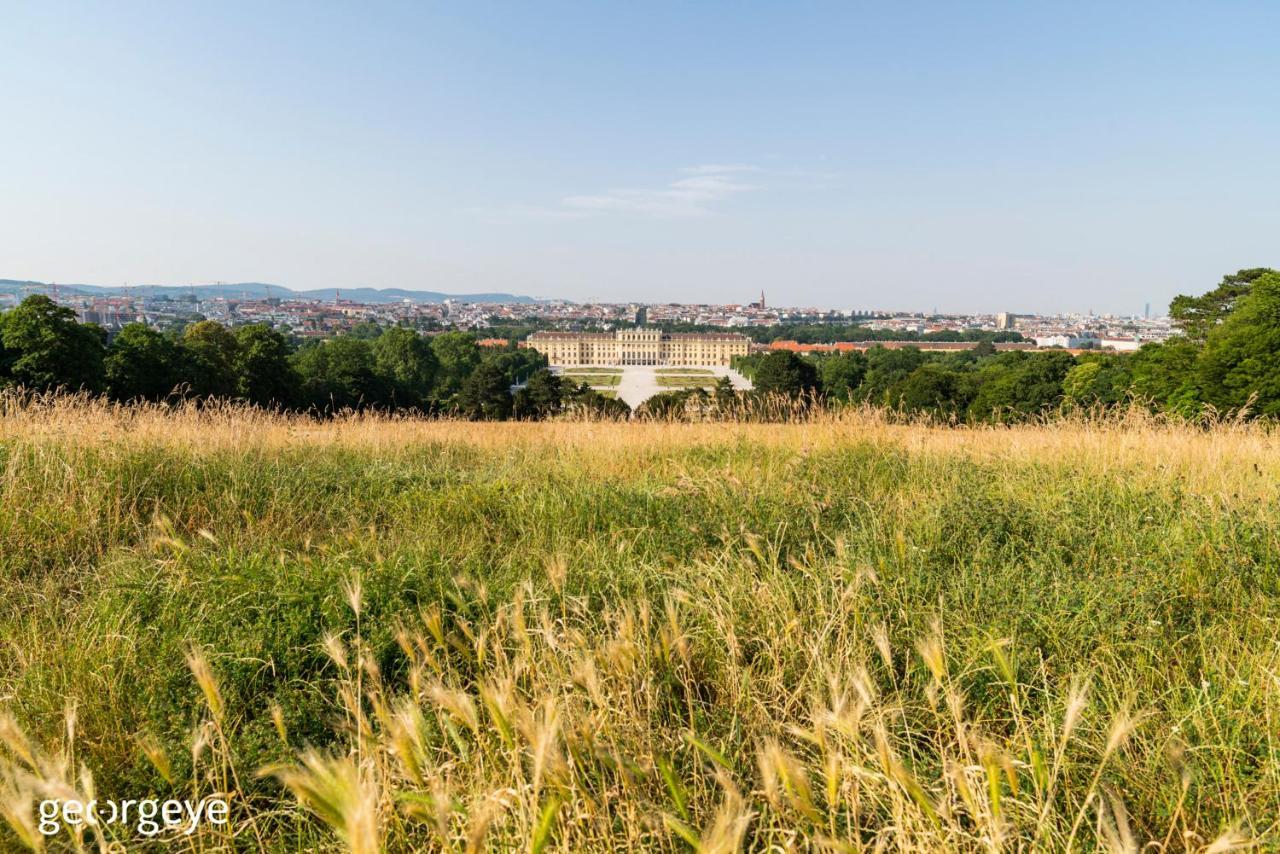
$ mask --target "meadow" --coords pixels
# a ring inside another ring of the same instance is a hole
[[[562,376],[573,385],[587,384],[588,386],[597,387],[617,386],[621,379],[621,372],[593,372],[564,372]]]
[[[708,373],[704,375],[666,375],[660,374],[656,377],[657,385],[664,388],[680,389],[685,388],[712,388],[716,383],[718,377]]]
[[[1203,850],[1280,846],[1280,503],[1280,444],[1272,428],[1243,422],[1194,427],[1133,412],[1012,426],[936,427],[868,409],[812,413],[800,424],[547,421],[470,423],[361,415],[318,421],[234,407],[166,409],[6,396],[0,408],[0,847],[149,846],[187,850],[839,850]],[[90,827],[46,841],[35,826],[38,799],[215,795],[231,799],[231,824],[152,840]]]

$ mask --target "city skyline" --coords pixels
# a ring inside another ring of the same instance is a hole
[[[1200,8],[1148,4],[1026,8],[993,4],[864,9],[823,3],[797,7],[496,5],[427,8],[389,3],[358,10],[286,4],[177,8],[57,2],[8,8],[0,58],[0,108],[18,131],[0,139],[6,170],[0,195],[0,274],[46,281],[106,283],[264,281],[296,289],[375,287],[610,302],[740,302],[764,288],[778,304],[908,310],[1142,313],[1146,303],[1162,313],[1176,293],[1201,293],[1235,268],[1275,263],[1280,167],[1264,143],[1280,129],[1275,82],[1280,63],[1267,41],[1280,21],[1280,7],[1238,3]]]
[[[540,306],[564,305],[621,307],[656,306],[738,308],[765,308],[766,292],[727,302],[659,301],[640,299],[599,300],[576,300],[559,297],[539,297],[501,292],[473,293],[449,293],[399,288],[338,287],[298,290],[280,284],[257,281],[241,282],[140,283],[112,285],[84,282],[61,282],[0,278],[0,310],[23,297],[34,293],[67,298],[186,296],[222,301],[279,299],[288,302],[342,302],[358,304],[393,304],[403,302],[434,304],[449,301],[480,306],[521,305],[534,312]],[[790,312],[826,312],[854,317],[864,314],[928,315],[945,316],[1062,316],[1167,317],[1167,306],[1153,306],[1149,303],[1130,311],[1095,311],[1092,307],[1043,312],[1024,307],[993,310],[958,310],[942,311],[935,308],[904,308],[888,304],[859,306],[782,304],[769,302],[769,309]]]

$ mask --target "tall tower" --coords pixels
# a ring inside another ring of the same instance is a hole
[[[766,306],[764,289],[762,289],[759,302],[760,309],[764,310]]]

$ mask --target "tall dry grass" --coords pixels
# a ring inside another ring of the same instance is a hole
[[[1008,427],[934,427],[873,410],[807,413],[803,423],[462,423],[353,415],[322,422],[234,408],[126,409],[86,400],[7,400],[0,409],[4,609],[0,609],[0,809],[12,844],[102,848],[141,840],[90,833],[47,841],[34,831],[32,804],[43,797],[227,794],[235,822],[159,843],[197,850],[759,850],[1223,850],[1278,843],[1280,756],[1275,740],[1280,684],[1277,488],[1280,450],[1269,427],[1235,422],[1195,428],[1135,412]]]

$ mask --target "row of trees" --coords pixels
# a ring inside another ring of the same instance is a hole
[[[831,402],[867,403],[950,417],[979,420],[1029,416],[1061,404],[1065,379],[1078,361],[1066,351],[996,353],[989,342],[972,350],[943,353],[924,352],[916,348],[890,349],[874,347],[864,353],[853,352],[807,357],[784,351],[739,358],[737,367],[753,380],[757,394],[822,397]]]
[[[65,389],[103,393],[118,401],[156,401],[174,397],[232,399],[268,407],[324,412],[365,407],[454,413],[478,419],[545,418],[574,408],[625,417],[627,405],[553,375],[538,352],[514,347],[483,351],[471,334],[453,331],[427,338],[410,329],[366,327],[336,338],[299,343],[263,324],[228,328],[211,321],[197,321],[178,333],[163,334],[139,324],[127,325],[111,341],[101,327],[77,322],[73,312],[39,295],[0,316],[0,383],[38,390]],[[1135,400],[1172,413],[1193,416],[1210,407],[1219,412],[1280,416],[1280,272],[1260,267],[1229,275],[1209,294],[1176,297],[1169,312],[1183,334],[1128,354],[1091,353],[1076,357],[1064,351],[998,352],[989,339],[966,351],[933,353],[909,347],[804,357],[785,351],[739,357],[734,365],[754,381],[757,396],[862,402],[966,420],[1023,418],[1059,408],[1126,404]],[[725,382],[712,392],[672,392],[647,401],[641,414],[672,416],[700,401],[722,407],[741,399]]]
[[[523,417],[519,407],[546,409],[546,400],[530,402],[530,395],[512,394],[511,387],[545,370],[546,360],[534,350],[510,349],[483,351],[468,332],[444,332],[428,339],[406,328],[368,329],[330,339],[300,343],[260,323],[231,328],[209,320],[189,324],[181,333],[161,333],[142,324],[128,324],[112,339],[97,325],[78,323],[73,312],[42,296],[30,296],[14,309],[0,315],[0,385],[19,385],[32,390],[69,389],[105,394],[117,401],[157,401],[180,397],[198,399],[232,399],[272,408],[325,411],[353,408],[413,409],[431,412],[453,412],[477,418]],[[556,384],[556,407],[577,399]],[[586,396],[581,404],[607,406]],[[547,396],[544,378],[541,394]]]
[[[757,343],[767,343],[777,340],[792,340],[806,344],[845,341],[996,342],[1020,342],[1025,339],[1019,332],[1012,330],[993,331],[987,330],[944,330],[923,333],[899,330],[872,329],[857,323],[784,323],[735,329]],[[723,327],[702,324],[663,322],[650,324],[671,332],[724,332]]]
[[[1210,408],[1221,413],[1280,416],[1280,273],[1265,267],[1228,274],[1216,289],[1198,297],[1178,296],[1169,311],[1181,334],[1165,342],[1148,344],[1133,353],[1092,353],[1075,357],[1064,351],[1022,351],[998,353],[988,341],[962,352],[931,353],[909,348],[802,357],[786,351],[737,358],[735,366],[752,380],[758,392],[792,396],[815,395],[838,401],[865,402],[947,417],[976,420],[1030,416],[1059,408],[1119,405],[1137,401],[1177,415],[1195,416]]]
[[[779,340],[794,340],[800,343],[830,343],[840,341],[862,341],[1005,342],[1020,342],[1025,339],[1019,332],[1012,330],[945,330],[923,333],[898,330],[870,329],[858,323],[831,322],[823,323],[792,322],[760,326],[745,327],[734,330],[761,344]],[[553,318],[527,318],[514,323],[497,317],[490,317],[486,335],[515,342],[525,339],[534,332],[563,330],[563,322]],[[665,321],[650,321],[648,325],[670,332],[723,333],[724,327],[714,325]],[[604,332],[609,330],[602,324],[578,324],[575,329],[585,332]]]
[[[756,342],[767,343],[776,340],[791,340],[806,344],[845,341],[909,341],[932,342],[1020,342],[1024,340],[1019,332],[1012,330],[993,331],[985,330],[942,330],[924,333],[889,329],[871,329],[856,323],[846,324],[822,323],[781,324],[761,327],[750,327],[742,330]]]

